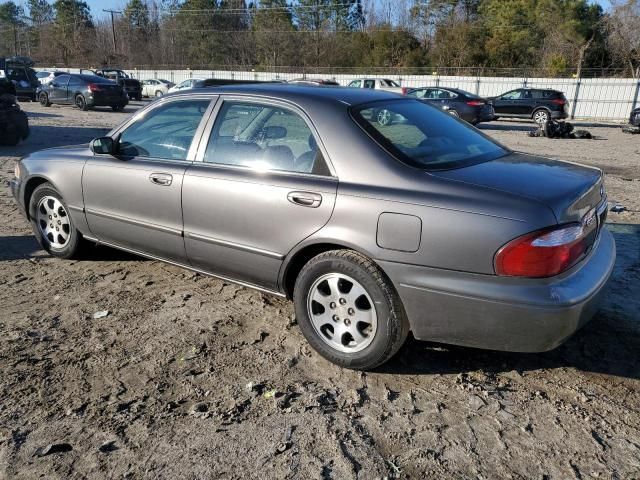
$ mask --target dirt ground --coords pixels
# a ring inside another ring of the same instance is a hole
[[[82,112],[66,107],[47,108],[27,103],[33,135],[18,147],[0,147],[0,478],[34,479],[101,478],[289,478],[308,479],[445,478],[626,479],[640,477],[640,136],[623,135],[617,125],[585,124],[597,140],[550,140],[525,136],[532,124],[500,121],[480,128],[514,149],[595,165],[605,169],[610,200],[624,205],[628,210],[608,216],[619,249],[616,268],[600,314],[564,345],[546,354],[509,354],[417,342],[411,338],[394,360],[375,372],[363,373],[337,368],[310,350],[296,326],[291,303],[155,261],[149,261],[104,248],[94,248],[83,261],[54,260],[39,250],[27,224],[15,206],[5,182],[12,176],[14,162],[22,155],[41,148],[88,141],[123,120],[126,113]],[[109,311],[103,318],[93,318],[99,311]]]

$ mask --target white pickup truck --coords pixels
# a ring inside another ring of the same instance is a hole
[[[347,86],[353,88],[362,88],[375,89],[393,92],[401,94],[405,94],[406,88],[402,87],[396,82],[390,79],[378,78],[360,78],[351,81]]]

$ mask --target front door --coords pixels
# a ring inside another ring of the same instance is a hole
[[[70,77],[69,75],[61,75],[54,78],[50,83],[49,93],[48,94],[50,102],[60,104],[68,103],[67,92],[67,88]]]
[[[83,174],[83,187],[86,216],[91,231],[97,240],[182,263],[186,262],[183,237],[181,194],[184,172],[195,155],[196,148],[194,139],[199,139],[199,128],[211,103],[211,97],[197,98],[161,101],[153,108],[144,110],[116,134],[119,149],[116,155],[94,155],[86,164]]]
[[[494,108],[496,115],[500,114],[507,115],[513,115],[518,114],[517,103],[521,97],[521,90],[513,90],[502,95],[496,98],[494,102]]]
[[[276,290],[278,274],[284,258],[298,243],[321,228],[329,220],[335,201],[337,179],[331,175],[323,153],[316,140],[317,134],[310,127],[304,114],[295,108],[273,101],[226,98],[219,106],[214,125],[208,125],[209,139],[205,133],[197,159],[186,171],[183,189],[184,234],[187,253],[193,266],[221,276]]]

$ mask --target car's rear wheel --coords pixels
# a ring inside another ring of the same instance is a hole
[[[448,113],[452,116],[456,118],[461,118],[456,110],[448,110]]]
[[[83,95],[77,95],[75,98],[75,106],[81,110],[83,111],[87,111],[88,109],[86,101]]]
[[[155,92],[155,96],[158,97],[159,97],[163,96],[163,92],[159,90]]]
[[[47,107],[48,107],[52,104],[49,101],[47,93],[42,92],[39,96],[39,102],[42,106]]]
[[[398,296],[389,279],[369,258],[351,250],[335,250],[323,253],[310,260],[303,268],[298,276],[294,289],[294,301],[297,319],[303,334],[312,347],[325,358],[342,367],[366,370],[383,364],[393,356],[403,344],[409,331],[409,324]]]
[[[537,123],[541,125],[546,123],[547,122],[551,119],[550,113],[546,110],[542,109],[539,109],[533,113],[533,120]]]
[[[33,232],[42,248],[52,255],[63,258],[71,258],[78,252],[82,240],[81,235],[75,227],[69,214],[69,210],[60,193],[49,183],[43,183],[34,190],[29,202],[29,214]]]
[[[124,108],[124,106],[122,105],[114,105],[111,107],[114,112],[119,112],[123,110]]]

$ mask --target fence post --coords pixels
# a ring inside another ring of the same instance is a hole
[[[476,83],[475,94],[478,95],[479,95],[480,89],[480,78],[478,75],[476,78]]]
[[[572,104],[571,111],[570,119],[573,120],[575,117],[575,113],[576,111],[579,94],[581,83],[581,77],[582,76],[578,77],[576,82],[574,96]]]
[[[636,77],[636,85],[633,102],[632,105],[632,110],[635,109],[638,103],[638,99],[640,92],[640,77]]]

